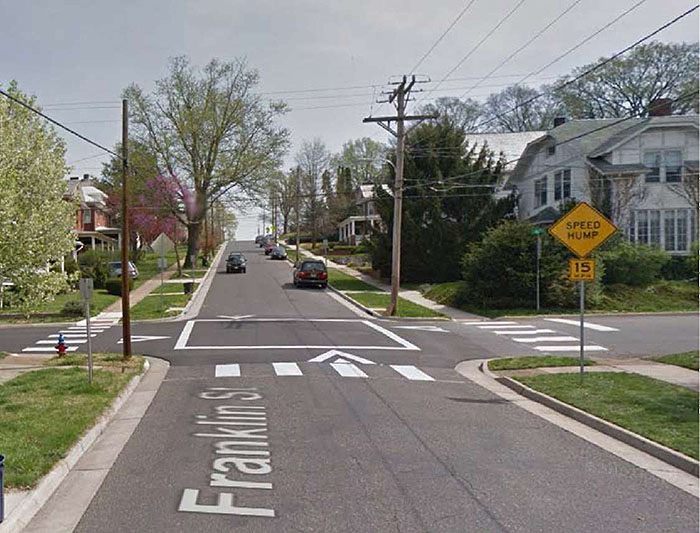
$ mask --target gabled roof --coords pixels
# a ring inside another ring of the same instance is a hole
[[[546,135],[546,131],[526,131],[522,132],[494,133],[471,133],[466,135],[465,142],[466,145],[471,146],[476,144],[480,149],[485,143],[490,150],[494,151],[497,156],[502,152],[507,161],[515,161],[505,166],[506,170],[514,169],[517,160],[522,154],[529,143]]]
[[[668,115],[670,116],[649,117],[642,119],[633,119],[624,122],[627,126],[611,135],[589,153],[589,157],[599,157],[609,152],[650,128],[659,127],[691,126],[698,129],[698,115]]]

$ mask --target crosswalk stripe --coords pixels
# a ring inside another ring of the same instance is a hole
[[[240,377],[240,364],[221,364],[216,366],[215,377]]]
[[[518,334],[526,335],[546,333],[555,333],[555,331],[550,329],[536,329],[532,330],[528,330],[518,331],[513,330],[499,331],[495,331],[493,332],[499,335],[520,335]]]
[[[535,326],[529,325],[484,325],[480,326],[476,326],[480,329],[516,329],[521,328],[519,329],[530,328],[535,328]]]
[[[84,339],[66,339],[67,343],[74,345],[86,343],[87,339],[82,338]],[[54,345],[58,341],[54,340],[40,340],[35,342],[37,343],[35,344],[47,344]]]
[[[433,378],[416,367],[411,365],[390,365],[392,369],[399,373],[405,377],[410,380],[427,381],[434,381],[434,378]]]
[[[87,338],[87,334],[74,333],[72,334],[63,334],[64,339],[68,340],[69,339],[83,339]],[[58,338],[60,334],[51,334],[47,336],[50,338]],[[96,337],[96,333],[95,335],[92,331],[90,337]]]
[[[56,352],[55,348],[49,347],[35,346],[37,347],[29,347],[22,349],[22,352]],[[78,346],[70,346],[66,348],[67,352],[77,351]]]
[[[354,364],[344,363],[331,363],[331,367],[342,377],[358,377],[367,378],[368,376]]]
[[[463,322],[463,324],[472,326],[476,326],[478,327],[484,325],[508,325],[517,324],[517,322],[511,321],[479,321],[477,322],[469,322],[467,323]]]
[[[299,376],[303,375],[300,368],[296,363],[292,362],[278,362],[272,364],[275,371],[276,375],[281,376]]]
[[[575,352],[580,350],[580,345],[558,346],[554,346],[538,346],[532,347],[536,350],[540,351],[561,352]],[[601,346],[595,345],[584,345],[584,352],[591,351],[607,351],[607,349]]]
[[[584,327],[587,328],[599,331],[610,332],[615,331],[619,331],[619,329],[612,327],[596,324],[584,321]],[[546,321],[556,322],[576,326],[580,326],[580,321],[578,320],[557,318],[545,318]]]
[[[578,341],[579,339],[575,337],[569,336],[552,336],[550,337],[542,337],[520,338],[514,338],[511,340],[518,342],[526,343],[543,342],[557,342]]]

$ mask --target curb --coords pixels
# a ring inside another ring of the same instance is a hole
[[[329,283],[328,288],[348,302],[369,315],[376,318],[387,318],[364,306],[339,290]]]
[[[33,518],[50,498],[78,461],[102,433],[123,405],[129,398],[143,378],[148,372],[151,366],[148,360],[144,361],[144,372],[133,377],[119,395],[98,419],[94,426],[71,447],[64,458],[57,462],[50,472],[43,476],[37,485],[12,512],[0,525],[0,533],[20,531],[30,523]]]
[[[670,311],[648,312],[618,312],[586,310],[586,314],[597,317],[634,317],[657,316],[696,316],[698,311]],[[549,318],[566,317],[579,318],[580,314],[569,313],[559,314],[551,314],[525,315],[506,315],[490,318],[494,320],[508,318]]]
[[[505,376],[497,376],[488,369],[488,360],[479,366],[480,371],[519,394],[544,405],[564,415],[574,419],[594,429],[623,442],[656,458],[697,477],[699,476],[699,462],[683,454],[600,418],[528,387],[513,379]]]

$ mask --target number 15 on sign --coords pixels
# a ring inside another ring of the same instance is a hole
[[[595,261],[591,259],[569,259],[569,279],[572,281],[594,281],[595,275]]]

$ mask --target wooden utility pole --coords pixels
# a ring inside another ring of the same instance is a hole
[[[123,350],[123,359],[127,360],[131,358],[130,311],[130,286],[131,274],[129,264],[130,235],[129,226],[128,199],[128,101],[123,98],[122,104],[122,215],[121,279],[122,285],[121,291],[122,311],[122,328]]]
[[[397,116],[371,117],[364,118],[363,123],[375,122],[397,138],[395,179],[394,190],[394,209],[392,243],[391,301],[386,311],[387,315],[393,316],[397,314],[397,306],[400,283],[401,237],[403,186],[404,155],[406,131],[404,125],[405,121],[420,121],[437,118],[438,114],[406,116],[405,112],[411,90],[417,81],[414,74],[409,83],[406,76],[402,76],[402,81],[393,84],[398,86],[391,92],[387,102],[396,104]],[[390,125],[391,121],[397,123],[397,127],[394,131]],[[430,80],[425,80],[417,83],[424,83]]]
[[[296,234],[296,258],[295,265],[299,262],[300,234],[300,172],[297,167],[296,174]]]

